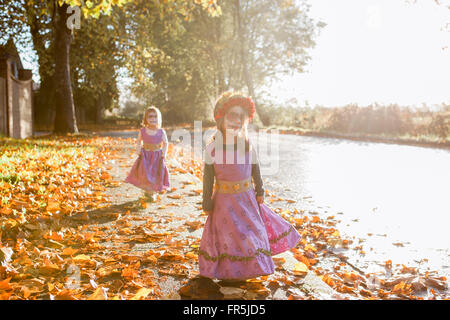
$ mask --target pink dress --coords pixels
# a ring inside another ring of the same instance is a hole
[[[159,192],[170,187],[169,178],[169,174],[164,160],[162,157],[162,151],[161,149],[153,151],[142,149],[130,172],[125,180],[125,182],[135,185],[135,186],[150,192]],[[145,128],[141,128],[141,135],[142,139],[145,144],[158,144],[162,142],[163,134],[163,129],[158,129],[156,134],[152,136],[147,134]]]
[[[251,189],[238,193],[221,193],[215,192],[212,197],[214,204],[213,211],[208,217],[204,228],[199,251],[199,263],[200,275],[211,278],[222,279],[231,279],[242,280],[274,273],[274,263],[271,256],[275,255],[295,247],[301,237],[292,225],[276,214],[266,204],[257,204],[255,190]],[[228,181],[240,181],[250,178],[252,169],[251,158],[251,152],[245,152],[245,163],[237,164],[237,151],[224,151],[222,164],[213,163],[216,179]],[[234,152],[235,164],[225,164],[226,152]],[[214,160],[215,154],[214,149],[211,153]]]

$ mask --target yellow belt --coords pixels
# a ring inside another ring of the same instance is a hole
[[[248,178],[248,179],[240,181],[229,181],[217,180],[216,183],[216,191],[220,193],[227,193],[232,194],[244,192],[252,188],[251,178]]]
[[[144,150],[149,151],[154,151],[159,150],[161,149],[161,145],[160,143],[158,144],[153,144],[143,143],[143,146]]]

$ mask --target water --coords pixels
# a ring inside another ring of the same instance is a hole
[[[278,153],[279,169],[276,174],[263,174],[266,188],[277,194],[297,201],[294,207],[307,211],[317,211],[321,217],[333,216],[342,221],[336,226],[341,233],[361,241],[366,255],[360,257],[361,263],[369,261],[383,263],[387,260],[412,266],[420,263],[450,278],[449,246],[450,206],[450,151],[446,150],[389,144],[363,142],[289,135],[281,135],[279,141],[279,152],[269,155],[260,154],[262,165],[268,161],[276,161]]]

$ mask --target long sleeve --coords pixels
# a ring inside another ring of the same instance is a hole
[[[259,164],[252,164],[252,175],[253,181],[255,186],[256,196],[264,196],[263,182],[261,177]]]
[[[204,167],[203,178],[203,196],[202,207],[203,211],[208,212],[212,211],[213,209],[213,203],[212,196],[214,181],[215,172],[213,164],[209,164],[205,163]]]
[[[168,141],[166,133],[164,129],[162,129],[163,134],[162,135],[163,146],[162,147],[162,153],[164,157],[165,158],[166,158],[168,149]]]
[[[204,153],[204,159],[203,184],[203,195],[202,208],[204,212],[209,212],[213,210],[213,203],[212,196],[215,176],[214,163],[210,152],[210,148],[207,147]]]
[[[141,134],[141,130],[140,132],[139,130],[137,140],[136,153],[139,155],[141,151],[142,146],[141,143],[142,138]]]
[[[253,147],[252,150],[252,160],[253,158],[252,165],[252,176],[255,188],[256,194],[256,196],[264,196],[264,191],[262,177],[261,177],[259,161],[258,156],[256,151]]]

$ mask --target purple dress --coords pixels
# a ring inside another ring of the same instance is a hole
[[[199,263],[200,275],[211,278],[222,279],[248,279],[274,273],[274,263],[271,256],[285,251],[295,247],[301,237],[292,225],[276,214],[266,204],[257,204],[255,190],[251,187],[249,190],[238,193],[223,193],[215,192],[212,197],[214,204],[213,212],[208,216],[203,232],[199,253]],[[240,181],[250,178],[252,169],[251,158],[251,152],[245,152],[245,163],[237,164],[237,151],[224,151],[222,164],[213,163],[217,180],[234,181]],[[226,152],[234,152],[235,164],[225,164]],[[214,161],[215,154],[214,149],[211,153]]]
[[[141,151],[125,181],[149,192],[159,192],[169,187],[169,174],[164,160],[162,157],[162,150],[160,149],[152,151],[141,148]],[[152,136],[147,134],[145,128],[141,128],[141,136],[144,144],[158,144],[162,142],[163,134],[163,129],[158,129],[156,134]]]

